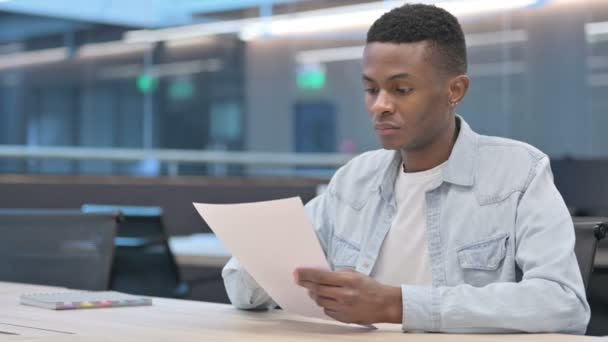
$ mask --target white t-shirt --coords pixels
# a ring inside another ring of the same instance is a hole
[[[426,191],[441,177],[441,173],[446,164],[444,163],[432,169],[420,172],[411,173],[399,172],[395,184],[395,193],[397,205],[397,210],[390,229],[382,245],[379,256],[371,275],[375,279],[381,283],[388,285],[397,286],[404,284],[426,286],[432,285],[431,267],[428,248],[426,216],[425,211],[426,204],[425,197]]]

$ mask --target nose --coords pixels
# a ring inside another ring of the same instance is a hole
[[[380,91],[373,101],[369,111],[375,116],[392,114],[394,111],[394,104],[389,94],[383,91]]]

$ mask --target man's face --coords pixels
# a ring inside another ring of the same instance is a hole
[[[429,146],[450,123],[453,118],[449,102],[449,79],[438,69],[430,50],[432,47],[426,42],[418,42],[405,44],[385,43],[369,43],[365,49],[363,59],[363,81],[366,93],[366,107],[380,141],[385,149],[398,149],[408,151],[422,150]]]

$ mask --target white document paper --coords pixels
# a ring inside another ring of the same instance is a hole
[[[300,198],[295,197],[285,199],[261,202],[236,204],[210,204],[194,203],[194,206],[220,240],[247,271],[270,296],[287,312],[318,318],[333,320],[324,314],[323,310],[309,298],[306,289],[295,284],[292,272],[298,267],[307,267],[325,270],[330,270],[326,259]]]

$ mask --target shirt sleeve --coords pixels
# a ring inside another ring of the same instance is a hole
[[[240,264],[236,258],[232,257],[222,270],[222,275],[226,291],[231,302],[234,306],[240,309],[271,309],[276,307],[277,305],[267,293],[257,283],[253,278]]]

